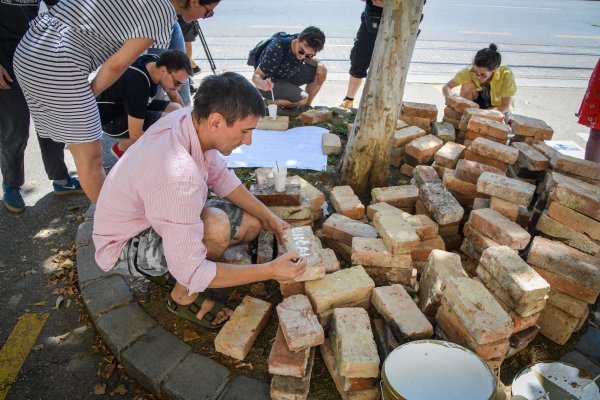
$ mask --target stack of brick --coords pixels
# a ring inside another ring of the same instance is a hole
[[[431,133],[432,124],[436,122],[438,111],[436,106],[432,104],[419,103],[407,102],[403,102],[399,119],[410,125],[417,126],[422,129],[427,133]]]
[[[432,219],[425,215],[412,215],[385,203],[377,203],[371,207],[377,211],[372,215],[374,225],[378,230],[382,239],[368,241],[355,239],[353,246],[352,262],[367,266],[367,271],[380,286],[392,283],[399,283],[414,288],[416,281],[416,270],[420,270],[426,262],[432,250],[437,249],[445,250],[445,244],[439,233],[438,225]],[[392,276],[397,279],[391,279],[389,269],[381,270],[390,264],[396,271]],[[379,204],[386,204],[385,208],[377,205]],[[387,281],[383,275],[384,270],[387,276]]]
[[[519,179],[535,185],[537,186],[540,182],[544,180],[546,173],[550,165],[548,157],[541,153],[532,146],[524,142],[514,142],[510,145],[520,151],[516,163],[509,167],[507,175],[513,178]]]
[[[600,186],[600,163],[586,160],[582,160],[571,156],[565,155],[557,151],[555,151],[550,159],[550,164],[554,170],[559,172],[564,175],[598,186]]]
[[[530,220],[530,213],[528,209],[531,203],[536,190],[536,186],[520,180],[488,172],[484,172],[479,178],[477,182],[477,190],[482,193],[490,197],[490,208],[498,212],[510,220],[517,223],[523,227],[527,227]]]
[[[323,193],[299,176],[292,176],[287,178],[286,183],[286,193],[288,186],[300,185],[300,205],[294,206],[290,205],[276,206],[268,206],[272,211],[293,226],[298,226],[307,225],[312,226],[314,221],[318,220],[322,215],[322,207],[325,202],[325,197]],[[267,185],[274,185],[273,175],[271,168],[259,168],[255,170],[256,186]]]
[[[465,225],[463,231],[465,237],[460,248],[467,258],[465,269],[469,272],[474,273],[483,252],[490,247],[501,246],[507,246],[516,251],[525,249],[530,242],[531,236],[526,230],[516,223],[510,220],[495,210],[488,208],[475,209],[470,213],[468,222]]]
[[[373,281],[365,271],[362,266],[354,266],[327,275],[323,278],[316,280],[305,282],[305,292],[311,303],[314,311],[317,315],[320,323],[326,330],[329,325],[334,309],[341,307],[361,307],[367,310],[370,306],[370,299],[371,293],[375,285]]]
[[[386,203],[410,214],[414,214],[415,206],[418,196],[418,188],[414,185],[403,185],[401,186],[393,186],[377,188],[372,189],[371,193],[372,198],[371,204],[382,203]]]
[[[373,400],[379,399],[380,395],[378,383],[380,361],[371,329],[371,323],[367,312],[360,308],[338,308],[334,311],[330,336],[320,348],[323,360],[335,384],[342,399],[350,399]]]
[[[442,121],[452,124],[456,130],[460,130],[460,124],[462,116],[466,109],[471,108],[479,108],[478,104],[474,102],[457,95],[447,96],[445,102],[446,106],[444,109],[444,116]]]
[[[444,172],[448,169],[455,169],[458,161],[464,157],[465,146],[457,143],[451,142],[446,142],[436,153],[434,156],[434,161],[431,166],[435,169],[439,177],[443,179]]]
[[[434,157],[436,153],[444,144],[442,140],[433,135],[429,134],[415,139],[406,145],[403,156],[404,163],[413,168],[419,165],[430,165],[434,161]]]
[[[504,176],[502,171],[494,167],[474,161],[463,159],[458,161],[455,170],[449,169],[445,169],[443,177],[443,184],[453,195],[460,204],[465,208],[472,209],[475,198],[485,198],[489,197],[477,189],[477,182],[480,176],[484,173],[496,174]]]
[[[557,241],[553,241],[537,236],[533,241],[526,261],[550,284],[551,288],[547,304],[543,310],[537,323],[542,334],[554,342],[562,345],[566,343],[574,332],[582,327],[588,315],[588,309],[587,304],[594,304],[600,292],[600,269],[598,269],[598,257],[593,257]]]
[[[478,279],[482,282],[512,319],[513,323],[513,332],[510,338],[510,348],[506,355],[511,356],[524,349],[535,337],[540,329],[536,325],[540,316],[540,312],[545,308],[550,286],[547,282],[512,249],[505,246],[487,248],[482,254],[476,272]]]
[[[377,229],[366,223],[349,218],[341,214],[335,213],[330,216],[323,224],[322,229],[322,237],[326,245],[347,261],[351,261],[352,247],[352,241],[354,237],[374,238],[378,237]]]
[[[307,264],[305,272],[292,281],[285,281],[279,282],[281,293],[283,297],[304,293],[304,282],[322,278],[325,274],[339,270],[339,262],[331,250],[322,248],[319,240],[314,234],[311,228],[305,226],[303,227],[294,227],[284,231],[285,237],[285,241],[279,253],[296,251],[299,255],[307,260]]]
[[[467,136],[467,132],[469,128],[469,122],[472,117],[476,117],[485,119],[499,123],[504,123],[504,114],[496,110],[488,110],[476,108],[466,108],[462,114],[460,121],[459,128],[458,126],[459,131],[457,140],[461,143],[463,143]],[[477,124],[472,126],[477,130]]]
[[[423,313],[431,318],[435,317],[438,308],[440,304],[443,284],[446,279],[454,277],[468,277],[462,266],[461,259],[458,254],[439,250],[433,250],[430,255],[421,275],[419,283],[419,291],[420,307]]]
[[[437,323],[443,334],[448,340],[466,347],[478,354],[494,371],[498,370],[510,347],[509,337],[512,335],[514,328],[512,320],[483,284],[469,278],[460,277],[456,278],[448,278],[443,282],[441,302],[436,314]]]
[[[279,321],[279,325],[268,361],[269,373],[273,375],[270,388],[271,399],[278,400],[296,399],[300,400],[308,397],[315,351],[315,347],[323,344],[325,339],[324,331],[312,309],[311,303],[305,295],[294,295],[283,300],[276,308]]]
[[[406,145],[413,141],[413,140],[427,135],[426,131],[419,127],[415,126],[407,126],[399,125],[396,129],[392,143],[391,155],[390,160],[390,165],[402,168]],[[409,165],[405,166],[402,171],[406,176],[411,176],[410,171],[413,168]]]
[[[337,213],[338,213],[352,219],[359,220],[363,219],[365,215],[365,208],[350,186],[336,186],[331,191],[330,199]]]
[[[542,142],[546,140],[551,140],[553,136],[553,129],[547,125],[544,121],[537,119],[516,114],[512,114],[509,121],[514,137],[510,140],[513,142],[524,142],[531,145]]]
[[[489,165],[497,168],[505,173],[508,169],[509,166],[515,164],[518,158],[519,152],[516,148],[492,141],[488,139],[479,137],[472,141],[467,147],[465,151],[465,159]]]
[[[511,130],[509,125],[494,120],[474,115],[468,120],[466,132],[464,138],[464,146],[469,147],[473,140],[480,137],[502,144],[506,144]]]
[[[438,224],[438,233],[445,243],[446,250],[453,250],[458,249],[462,240],[460,233],[460,227],[461,221],[464,215],[464,210],[460,204],[452,194],[446,188],[443,184],[434,168],[429,166],[420,166],[415,169],[413,177],[413,181],[419,188],[419,196],[415,205],[416,213],[426,215]]]
[[[541,213],[535,228],[544,235],[558,240],[582,252],[595,256],[600,255],[600,187],[590,185],[572,178],[565,177],[561,182],[557,182],[551,189],[547,209]],[[561,176],[557,173],[554,177]]]
[[[550,195],[558,185],[567,184],[574,186],[585,192],[599,194],[600,190],[597,185],[593,185],[583,181],[570,177],[552,170],[547,172],[543,182],[537,186],[537,199],[534,205],[533,209],[532,224],[536,224],[541,214],[549,205]],[[539,149],[538,144],[534,148]]]

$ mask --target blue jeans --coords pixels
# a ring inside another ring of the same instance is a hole
[[[177,50],[181,51],[185,53],[185,45],[182,31],[178,22],[175,22],[173,27],[169,46],[168,50]],[[186,106],[191,104],[191,97],[189,84],[189,80],[186,80],[185,84],[180,88],[179,93],[183,101]],[[152,48],[147,50],[149,54],[154,54],[159,56],[168,49]],[[164,92],[161,86],[159,84],[155,99],[164,99]]]

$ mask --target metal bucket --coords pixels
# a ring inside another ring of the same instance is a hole
[[[520,371],[513,380],[512,389],[513,400],[552,400],[556,399],[567,400],[600,400],[600,391],[598,387],[587,372],[564,362],[541,362],[529,366]]]
[[[495,398],[496,386],[496,379],[490,368],[481,358],[471,351],[456,344],[439,340],[419,340],[402,345],[389,354],[383,363],[381,387],[383,400],[491,400]]]

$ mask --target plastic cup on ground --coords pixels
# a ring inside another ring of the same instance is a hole
[[[279,166],[279,168],[275,167],[272,168],[274,178],[275,186],[275,190],[278,192],[284,192],[285,190],[287,172],[287,168],[285,167]]]
[[[270,104],[269,106],[268,104],[268,109],[269,117],[274,120],[277,118],[277,105],[275,104]]]

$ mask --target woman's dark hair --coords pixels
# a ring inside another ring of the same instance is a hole
[[[306,28],[299,34],[298,39],[301,42],[305,42],[309,47],[313,49],[317,52],[321,51],[324,47],[325,43],[325,36],[323,32],[318,28],[314,26],[310,26]]]
[[[482,49],[477,52],[474,58],[473,64],[478,67],[482,67],[486,68],[491,71],[499,67],[501,63],[501,56],[497,49],[497,44],[492,43],[486,48]]]
[[[232,126],[236,121],[251,116],[263,116],[265,113],[265,105],[261,95],[258,91],[248,80],[238,73],[231,72],[227,72],[219,75],[211,75],[203,79],[194,98],[193,116],[198,120],[206,119],[212,113],[220,113],[225,119],[228,126]]]
[[[208,5],[218,3],[222,0],[198,0],[200,5]],[[190,3],[191,0],[184,0],[182,8],[185,9],[186,9],[189,7]]]
[[[193,72],[189,58],[185,53],[177,50],[169,50],[162,53],[156,62],[157,67],[165,66],[169,72],[173,72],[181,70],[185,70],[188,75],[193,75]]]

